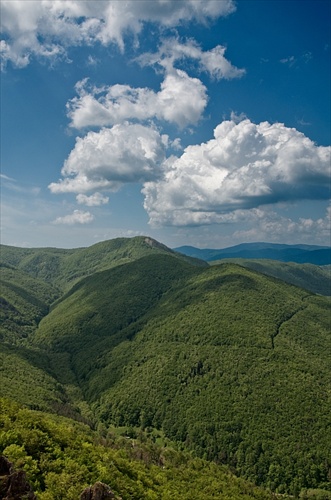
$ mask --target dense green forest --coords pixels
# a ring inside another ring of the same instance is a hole
[[[274,260],[263,259],[259,260],[253,259],[236,259],[224,259],[221,261],[213,261],[209,263],[213,265],[223,262],[233,262],[250,269],[253,269],[266,275],[272,276],[286,282],[306,289],[314,293],[327,296],[331,296],[331,265],[326,265],[320,266],[312,264],[300,264],[292,262],[285,263]]]
[[[3,248],[1,252],[2,262],[0,396],[5,397],[0,435],[0,451],[28,471],[34,486],[43,499],[72,498],[88,484],[98,480],[107,482],[121,498],[195,498],[193,491],[199,491],[199,498],[267,498],[269,494],[253,487],[253,483],[271,492],[322,499],[331,497],[331,353],[330,344],[331,311],[329,299],[244,266],[229,262],[209,266],[200,260],[185,258],[148,238],[117,239],[77,250]],[[74,486],[70,497],[54,490],[56,478]],[[115,474],[109,463],[116,464],[118,454],[126,465]],[[150,458],[137,462],[131,439],[139,443],[139,455]],[[81,442],[94,458],[88,464]],[[30,439],[35,443],[33,454],[25,441]],[[72,431],[72,443],[65,429],[67,425]],[[18,408],[9,399],[31,409]],[[119,431],[130,437],[115,438]],[[67,444],[54,444],[58,438]],[[9,431],[17,422],[18,430]]]
[[[241,499],[271,500],[271,494],[231,474],[227,468],[194,457],[186,452],[179,451],[168,445],[163,446],[153,441],[143,434],[133,438],[126,435],[117,435],[112,429],[93,431],[87,426],[70,419],[26,409],[4,399],[0,399],[0,449],[17,467],[25,470],[30,483],[40,500],[77,500],[85,487],[98,481],[108,484],[116,495],[123,500],[171,500],[176,499],[191,500],[197,496],[202,500],[225,498],[230,500]]]
[[[13,266],[27,273],[33,277],[41,279],[50,284],[65,290],[71,287],[75,282],[88,275],[123,264],[125,264],[147,255],[158,254],[169,254],[183,261],[187,261],[196,265],[207,266],[204,261],[189,257],[171,250],[162,244],[148,237],[138,237],[134,238],[118,238],[98,243],[88,248],[68,249],[46,248],[19,248],[0,244],[0,263]]]

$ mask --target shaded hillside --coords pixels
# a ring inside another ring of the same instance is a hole
[[[248,268],[279,279],[283,281],[308,290],[315,293],[327,296],[331,296],[331,266],[318,266],[311,264],[301,264],[290,262],[288,263],[263,259],[259,260],[249,259],[225,259],[224,260],[210,262],[214,265],[224,261],[236,263]]]
[[[278,260],[284,262],[311,263],[317,265],[327,265],[331,264],[331,247],[321,247],[313,245],[289,245],[266,243],[245,243],[236,246],[220,249],[201,249],[189,246],[184,246],[176,248],[175,250],[188,256],[202,259],[207,261],[211,261],[234,258],[249,259],[263,259]]]
[[[0,264],[1,279],[0,292],[0,301],[1,305],[0,314],[0,340],[5,340],[15,344],[21,339],[27,337],[36,327],[41,318],[47,314],[51,303],[59,296],[59,291],[49,284],[37,279],[33,278],[28,274],[12,267]]]
[[[169,255],[154,255],[91,276],[78,283],[52,310],[41,322],[33,340],[36,345],[43,346],[49,352],[70,353],[69,369],[74,372],[85,396],[101,420],[108,424],[161,429],[168,437],[205,458],[229,464],[245,477],[279,492],[297,493],[303,488],[326,487],[331,468],[330,443],[330,365],[330,306],[328,301],[282,282],[236,265],[228,264],[206,268],[194,267]]]
[[[28,405],[32,408],[47,411],[51,411],[81,419],[81,411],[79,407],[86,408],[86,404],[82,403],[82,397],[74,376],[68,368],[67,354],[58,356],[48,353],[30,345],[29,338],[36,328],[41,319],[48,314],[50,305],[59,295],[59,290],[47,283],[32,277],[21,270],[3,265],[0,268],[1,273],[0,302],[0,397],[6,397],[13,398],[20,403]],[[64,362],[66,369],[66,377],[62,380],[59,376]]]
[[[134,334],[127,331],[128,326],[132,329],[137,322],[144,321],[145,315],[153,311],[163,295],[170,290],[183,278],[200,273],[198,268],[168,255],[155,255],[142,258],[129,264],[97,273],[80,281],[54,305],[49,315],[45,317],[34,336],[34,343],[54,348],[59,351],[67,350],[71,353],[82,352],[82,348],[88,346],[88,357],[94,345],[98,351],[98,342],[105,340],[112,343],[116,343]]]
[[[53,375],[49,373],[49,358],[46,354],[36,349],[30,349],[16,346],[14,347],[7,344],[2,344],[0,350],[0,397],[4,397],[12,399],[31,408],[49,412],[55,412],[64,415],[80,418],[80,411],[68,394],[64,387]],[[68,385],[71,380],[67,380]]]
[[[4,245],[0,245],[0,259],[2,264],[9,265],[19,269],[27,273],[33,277],[41,279],[46,282],[53,284],[60,279],[62,262],[73,253],[79,250],[71,250],[52,248],[23,248]]]
[[[74,374],[72,372],[68,361],[70,354],[65,352],[54,354],[29,346],[29,337],[35,330],[40,320],[47,315],[51,304],[61,296],[60,288],[67,289],[82,276],[93,273],[96,269],[116,266],[139,258],[145,254],[169,254],[183,261],[183,256],[176,254],[163,245],[149,238],[123,238],[101,243],[85,249],[66,250],[58,249],[31,249],[1,246],[0,329],[0,339],[2,343],[0,350],[0,372],[1,378],[0,395],[9,397],[13,395],[16,400],[22,403],[27,403],[30,407],[45,410],[56,411],[62,414],[90,420],[92,416],[88,407],[84,402]],[[203,265],[207,265],[185,257],[184,261],[188,261]]]
[[[197,265],[205,265],[205,263],[172,251],[164,245],[150,238],[141,236],[133,238],[118,238],[98,243],[89,247],[69,250],[52,248],[37,248],[33,249],[12,247],[4,245],[0,245],[0,255],[2,263],[18,268],[35,277],[57,286],[63,289],[67,289],[82,278],[93,273],[131,262],[147,255],[162,254],[170,254],[181,260],[187,261]]]

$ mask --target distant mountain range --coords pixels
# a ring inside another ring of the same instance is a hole
[[[331,264],[331,247],[311,245],[290,245],[258,242],[256,243],[245,243],[230,247],[221,249],[202,249],[191,246],[183,246],[173,249],[176,251],[191,257],[202,259],[206,261],[212,261],[232,258],[253,259],[267,259],[276,260],[284,262],[309,263],[321,266]]]

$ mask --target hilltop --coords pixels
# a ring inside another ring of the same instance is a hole
[[[35,278],[39,278],[58,287],[67,289],[82,278],[93,273],[131,262],[147,255],[154,254],[170,254],[181,260],[187,261],[197,265],[206,265],[203,261],[183,255],[170,249],[164,245],[149,237],[140,236],[132,238],[118,238],[101,242],[85,248],[71,249],[45,248],[21,248],[10,246],[0,245],[0,262],[24,271]]]
[[[331,248],[312,245],[286,245],[266,243],[248,243],[222,249],[200,249],[195,247],[185,246],[176,248],[175,250],[185,255],[205,260],[211,265],[219,264],[221,262],[233,262],[248,268],[256,270],[264,274],[274,277],[291,284],[301,287],[318,294],[329,296],[331,295]]]

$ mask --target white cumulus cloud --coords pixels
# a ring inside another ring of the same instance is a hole
[[[244,210],[285,201],[305,199],[328,199],[330,195],[330,147],[318,146],[302,133],[281,123],[272,124],[265,122],[254,124],[248,118],[238,123],[232,120],[222,122],[214,131],[214,139],[202,144],[187,147],[180,157],[171,157],[163,164],[164,178],[146,182],[142,191],[145,197],[144,206],[149,215],[151,225],[196,225],[223,222],[234,216],[236,210]]]
[[[177,124],[178,126],[183,127],[188,124],[194,124],[199,120],[207,104],[206,88],[199,79],[190,77],[184,71],[173,69],[166,74],[159,93],[147,88],[134,88],[127,85],[118,85],[99,87],[90,86],[86,78],[76,84],[77,97],[73,98],[67,105],[68,115],[71,120],[71,126],[78,129],[93,126],[107,126],[134,119],[143,121],[154,118]]]
[[[156,23],[163,27],[171,28],[179,25],[183,22],[192,21],[204,23],[209,20],[228,15],[236,9],[233,0],[152,0],[129,0],[125,1],[111,0],[55,0],[1,0],[1,31],[4,37],[0,45],[3,64],[10,61],[18,67],[23,67],[29,64],[31,57],[53,58],[66,55],[67,47],[100,43],[105,46],[115,42],[123,51],[124,47],[124,37],[128,33],[138,36],[144,23],[149,22]]]
[[[164,39],[157,53],[144,53],[136,59],[142,66],[151,65],[158,65],[168,69],[174,67],[176,62],[184,60],[191,59],[198,62],[200,70],[208,73],[213,77],[217,79],[226,79],[239,78],[245,74],[245,69],[239,69],[231,64],[224,56],[227,47],[219,45],[208,51],[203,51],[196,41],[191,38],[184,43],[177,38],[172,38]]]
[[[124,123],[108,128],[104,128],[97,132],[90,132],[83,138],[76,138],[76,145],[65,162],[62,171],[63,178],[59,182],[48,185],[52,193],[71,192],[81,194],[97,190],[103,190],[116,191],[122,184],[130,182],[144,182],[157,178],[160,174],[161,166],[165,156],[164,138],[155,129],[137,124]]]
[[[72,214],[70,214],[60,217],[56,218],[53,222],[53,224],[75,225],[76,224],[87,224],[93,221],[94,220],[94,216],[89,212],[84,212],[80,210],[74,210]]]
[[[109,197],[105,196],[98,192],[97,192],[92,195],[88,196],[84,194],[77,194],[76,199],[78,204],[83,204],[87,206],[99,206],[105,204],[107,204],[109,200]]]
[[[231,238],[239,242],[246,241],[267,241],[274,242],[283,241],[292,244],[298,241],[324,245],[330,241],[331,213],[331,207],[329,206],[326,211],[325,216],[316,219],[310,218],[300,218],[296,221],[290,217],[285,217],[274,211],[269,209],[255,209],[243,211],[243,218],[240,222],[244,222],[245,229],[238,229],[232,234]]]

